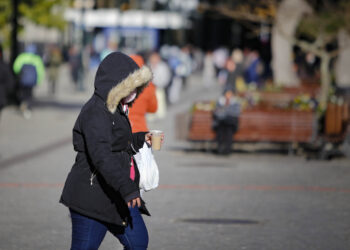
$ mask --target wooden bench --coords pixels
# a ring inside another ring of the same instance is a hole
[[[260,91],[255,93],[259,95],[259,105],[252,108],[244,109],[239,118],[239,128],[237,132],[234,136],[234,141],[249,142],[298,142],[302,143],[306,142],[310,142],[317,136],[317,118],[313,111],[302,111],[286,109],[294,99],[296,97],[302,94],[306,94],[312,98],[318,95],[319,89],[319,84],[305,84],[294,88],[284,88],[280,91]],[[215,132],[211,129],[212,121],[212,114],[209,108],[211,102],[203,102],[200,109],[194,109],[187,120],[188,131],[186,139],[190,141],[211,141],[215,140]],[[245,98],[250,95],[254,95],[254,92],[245,92],[242,97]]]
[[[310,111],[294,111],[290,110],[286,111],[276,110],[265,110],[254,109],[250,110],[244,110],[239,117],[239,128],[237,132],[234,136],[234,141],[249,142],[311,142],[317,131],[315,119],[315,115]],[[212,115],[211,111],[205,110],[195,110],[192,114],[189,123],[187,136],[187,140],[192,141],[211,141],[215,140],[215,132],[211,129],[212,119]]]

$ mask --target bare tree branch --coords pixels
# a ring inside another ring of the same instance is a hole
[[[324,38],[320,33],[315,40],[313,44],[313,45],[318,48],[322,48],[325,46],[324,39]]]
[[[318,45],[317,47],[314,43],[309,43],[305,41],[296,39],[295,37],[290,36],[284,32],[283,28],[281,28],[281,26],[277,21],[275,24],[276,30],[289,42],[293,45],[297,46],[304,50],[304,51],[311,52],[318,56],[321,56],[322,52],[322,50],[318,49]],[[319,42],[318,40],[317,43]]]
[[[306,42],[307,41],[300,40],[293,38],[294,42],[295,45],[299,47],[303,50],[307,52],[311,52],[317,56],[321,58],[324,52],[323,50],[317,48],[314,44]]]
[[[273,24],[281,35],[288,41],[293,45],[300,47],[303,50],[307,52],[311,52],[320,58],[324,53],[328,53],[332,58],[338,56],[342,50],[339,49],[328,52],[326,49],[326,45],[335,40],[337,38],[333,35],[327,35],[322,32],[318,35],[314,42],[309,42],[292,37],[287,35],[273,17],[267,15],[263,16],[265,12],[259,12],[263,14],[260,15],[253,11],[250,11],[249,8],[245,8],[243,5],[236,10],[232,10],[225,5],[218,6],[218,5],[213,6],[209,4],[201,3],[198,8],[203,11],[214,11],[230,18],[239,20],[244,21],[248,21],[258,23]],[[264,0],[264,6],[278,6],[278,0]],[[246,26],[256,34],[259,35],[259,29],[252,25],[244,24]],[[332,5],[328,5],[329,9]],[[266,7],[267,11],[268,14],[268,7]],[[348,48],[350,47],[350,45],[345,47]],[[326,0],[326,4],[329,4],[328,2]]]
[[[205,11],[203,10],[211,11],[215,11],[225,16],[229,17],[233,19],[244,20],[254,22],[272,24],[273,20],[270,19],[265,17],[262,17],[253,13],[251,13],[247,11],[237,10],[233,10],[226,7],[228,6],[211,6],[211,5],[203,3],[199,5],[199,9]]]
[[[255,36],[259,36],[260,34],[260,27],[258,27],[255,25],[251,23],[247,22],[241,22],[241,24],[251,31],[254,35]]]
[[[333,58],[337,57],[340,53],[342,50],[336,49],[338,50],[335,50],[329,53],[330,57]]]

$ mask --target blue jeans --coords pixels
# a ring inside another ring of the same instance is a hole
[[[71,217],[72,221],[72,239],[71,250],[97,250],[101,244],[105,236],[107,231],[111,232],[120,242],[124,247],[125,250],[143,250],[147,249],[148,243],[148,232],[142,217],[137,207],[133,208],[129,208],[132,219],[132,229],[129,224],[129,226],[125,228],[98,221],[82,215],[72,210],[70,210]]]

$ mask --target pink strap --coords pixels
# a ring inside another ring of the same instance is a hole
[[[131,164],[130,173],[130,177],[134,182],[135,178],[135,174],[134,161],[132,157],[131,158]]]

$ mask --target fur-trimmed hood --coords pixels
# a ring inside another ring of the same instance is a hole
[[[111,113],[115,112],[121,100],[130,94],[133,90],[137,89],[137,95],[139,95],[152,78],[152,71],[146,66],[139,68],[137,64],[128,56],[120,52],[113,52],[106,57],[101,63],[97,71],[95,79],[95,94],[104,100],[108,109]]]

